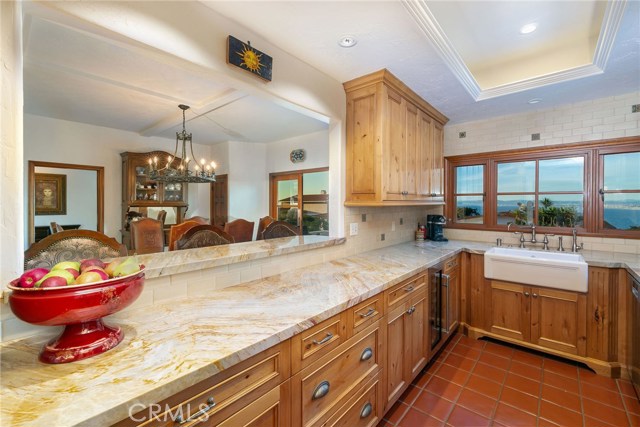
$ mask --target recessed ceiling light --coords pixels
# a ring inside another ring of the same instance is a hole
[[[540,98],[533,98],[528,101],[529,104],[536,104],[542,101],[542,99]]]
[[[338,44],[342,47],[347,48],[355,46],[357,44],[357,40],[355,37],[348,35],[341,37],[338,42]]]
[[[520,28],[520,33],[523,34],[529,34],[533,32],[537,29],[537,23],[530,23],[525,25]]]

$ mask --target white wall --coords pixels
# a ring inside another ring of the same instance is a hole
[[[97,230],[97,172],[85,170],[35,167],[35,173],[57,174],[66,175],[66,214],[62,215],[34,215],[34,226],[49,226],[52,221],[56,222],[61,225],[81,224],[81,229],[92,230]]]
[[[22,178],[23,122],[22,36],[22,2],[2,1],[0,7],[0,171],[0,283],[5,284],[22,273],[23,241],[23,183]]]
[[[529,113],[504,116],[487,120],[445,126],[445,156],[554,145],[576,143],[640,135],[640,113],[631,113],[631,106],[638,103],[640,99],[640,92],[632,92],[627,94],[545,109],[538,108]],[[530,136],[535,133],[540,133],[540,140],[532,141]],[[458,134],[462,131],[466,132],[466,138],[460,139]]]
[[[24,178],[26,183],[27,175],[26,163],[30,160],[93,165],[105,167],[105,233],[120,240],[122,183],[122,166],[120,153],[128,151],[143,152],[158,150],[172,152],[176,143],[169,139],[153,137],[144,137],[131,132],[25,114],[24,136],[27,142],[24,146]],[[208,218],[209,202],[208,184],[190,184],[189,189],[190,215],[203,208]],[[211,147],[194,143],[194,151],[200,157],[211,158]],[[199,188],[192,192],[193,187],[206,186],[205,192]],[[26,197],[20,203],[26,203]]]
[[[229,220],[240,218],[256,222],[262,217],[269,214],[269,173],[324,167],[329,167],[329,138],[328,131],[323,131],[284,140],[268,143],[252,143],[233,141],[229,141],[212,146],[212,155],[218,164],[217,174],[228,174],[228,214]],[[303,148],[307,151],[307,160],[301,163],[291,163],[289,156],[292,149]]]
[[[268,173],[327,167],[329,166],[329,132],[327,130],[288,139],[268,144],[266,163]],[[295,149],[303,148],[306,152],[306,160],[297,164],[290,161],[290,152]]]

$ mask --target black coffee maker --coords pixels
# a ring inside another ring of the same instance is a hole
[[[443,228],[446,223],[446,218],[441,215],[427,215],[427,239],[434,241],[448,241],[443,234]]]

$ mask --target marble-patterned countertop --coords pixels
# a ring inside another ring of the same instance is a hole
[[[448,242],[405,243],[300,269],[216,291],[206,298],[183,298],[149,308],[122,311],[117,317],[117,322],[125,332],[125,339],[119,346],[99,356],[68,364],[46,365],[37,361],[37,355],[43,343],[53,337],[49,334],[4,343],[0,346],[1,390],[0,426],[106,426],[129,416],[129,408],[136,412],[145,406],[163,399],[226,368],[246,359],[379,292],[463,250],[481,254],[492,245],[473,242],[452,241]],[[585,252],[584,257],[593,265],[626,268],[636,276],[640,277],[640,260],[637,255],[627,257]]]

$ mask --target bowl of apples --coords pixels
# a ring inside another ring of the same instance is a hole
[[[124,333],[120,327],[106,325],[101,318],[119,311],[133,303],[142,292],[145,277],[144,266],[137,263],[136,257],[126,257],[105,263],[97,259],[84,260],[79,262],[71,261],[59,262],[50,270],[39,268],[26,271],[21,277],[12,281],[8,286],[11,291],[9,302],[12,312],[20,319],[31,324],[52,326],[61,325],[66,326],[60,335],[46,344],[40,352],[39,360],[45,363],[67,363],[91,357],[105,352],[118,345],[124,339]]]

